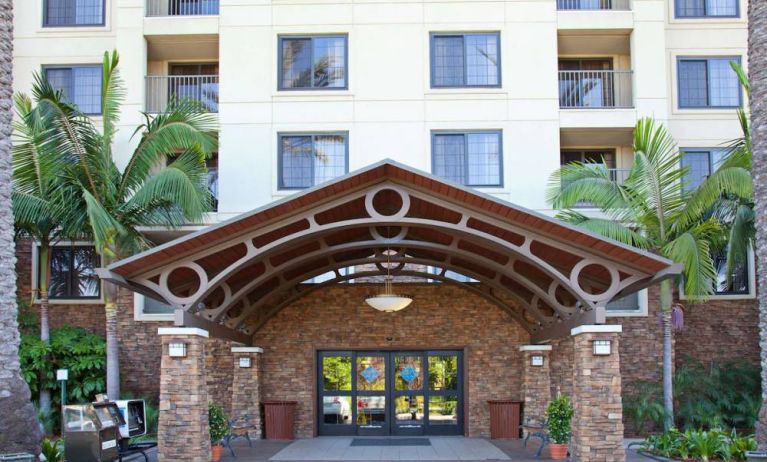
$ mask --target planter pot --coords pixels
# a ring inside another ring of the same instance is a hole
[[[551,459],[556,460],[563,460],[567,458],[568,446],[567,444],[550,443],[548,446],[549,447]]]
[[[767,452],[763,451],[748,451],[746,454],[747,462],[756,462],[767,461]]]
[[[219,462],[221,458],[222,454],[222,447],[220,444],[216,444],[211,447],[211,461],[214,462]]]

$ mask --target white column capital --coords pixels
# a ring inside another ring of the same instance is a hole
[[[235,347],[231,347],[231,352],[234,353],[263,353],[263,349],[259,347],[251,347],[237,346],[233,346]]]
[[[535,352],[552,351],[552,346],[550,345],[523,345],[519,347],[519,351],[528,352]]]
[[[587,333],[622,333],[622,325],[608,325],[603,324],[599,325],[583,325],[576,327],[571,330],[571,335],[574,336]]]
[[[159,327],[158,330],[158,335],[163,336],[197,336],[206,338],[210,337],[208,331],[199,328],[183,327]]]

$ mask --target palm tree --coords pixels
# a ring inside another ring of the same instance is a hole
[[[63,182],[78,191],[76,195],[67,194],[65,219],[66,229],[79,230],[93,241],[103,267],[147,247],[148,243],[137,229],[141,226],[177,227],[190,221],[200,222],[205,213],[211,209],[211,197],[207,188],[205,160],[217,146],[215,115],[199,112],[199,103],[192,101],[172,101],[165,113],[151,117],[144,113],[145,121],[133,132],[139,142],[121,172],[113,157],[112,147],[124,92],[124,88],[117,69],[119,61],[117,52],[104,55],[102,91],[102,126],[98,130],[92,120],[67,101],[44,79],[38,78],[33,88],[33,96],[46,121],[52,128],[49,136],[53,138],[59,154],[67,160],[68,166],[62,173]],[[119,353],[117,339],[117,286],[105,281],[103,285],[106,323],[107,357],[107,393],[110,399],[119,399]]]
[[[33,239],[39,246],[39,293],[33,294],[33,298],[39,298],[40,312],[40,339],[47,344],[50,340],[49,315],[48,269],[51,263],[50,245],[62,236],[62,226],[63,212],[59,206],[65,202],[58,196],[63,193],[59,174],[65,166],[62,156],[58,155],[48,126],[39,111],[33,110],[32,100],[24,95],[17,95],[15,99],[17,118],[14,128],[15,139],[13,145],[13,182],[12,201],[16,228],[19,235]],[[46,414],[50,412],[51,400],[50,390],[41,387],[39,394],[39,409]],[[47,381],[41,380],[41,385]]]
[[[704,297],[712,293],[715,276],[711,250],[722,243],[723,229],[707,212],[724,191],[741,197],[750,194],[750,188],[738,183],[738,172],[720,178],[719,191],[713,198],[698,191],[709,191],[708,186],[689,192],[683,180],[688,169],[680,168],[681,157],[672,138],[664,127],[650,119],[641,119],[635,127],[633,146],[635,152],[634,163],[625,182],[620,184],[612,180],[609,170],[601,163],[577,163],[564,166],[552,175],[547,198],[555,208],[561,209],[560,218],[621,242],[651,251],[683,264],[684,288],[686,294],[693,297]],[[661,313],[663,328],[663,384],[666,429],[673,425],[672,344],[673,282],[665,279],[660,286]],[[585,202],[592,204],[603,213],[604,217],[590,217],[571,209]]]
[[[9,212],[11,208],[11,147],[12,113],[13,7],[13,0],[0,0],[0,93],[0,208],[3,212],[0,216],[0,364],[4,373],[0,381],[0,447],[4,451],[28,451],[38,454],[41,436],[41,432],[30,397],[30,391],[26,382],[21,377],[18,351],[20,340],[17,321],[15,255],[13,217]]]
[[[757,437],[760,447],[767,448],[767,325],[767,1],[750,1],[748,15],[749,33],[749,79],[751,86],[750,102],[751,114],[751,140],[753,157],[754,199],[757,220],[756,229],[756,244],[758,284],[759,318],[762,372],[762,406],[757,427]]]

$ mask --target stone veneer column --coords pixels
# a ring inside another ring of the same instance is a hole
[[[522,388],[524,404],[523,412],[524,416],[523,423],[536,422],[542,424],[545,420],[545,410],[551,398],[550,359],[551,345],[524,345],[519,347],[523,355],[523,377]],[[543,356],[543,364],[540,366],[532,366],[532,356]]]
[[[247,429],[251,438],[259,439],[261,435],[260,396],[260,386],[259,382],[260,370],[260,360],[263,350],[257,347],[232,347],[233,359],[233,368],[231,414],[232,419],[247,418],[251,427]],[[240,358],[250,358],[250,367],[240,367]]]
[[[205,358],[205,343],[209,332],[196,328],[169,328],[158,328],[158,333],[162,339],[162,349],[158,437],[158,453],[157,458],[159,462],[183,461],[196,462],[206,462],[210,460],[211,448],[208,423],[208,395],[206,381]],[[170,357],[168,351],[169,343],[186,343],[186,357]]]
[[[619,353],[619,333],[623,330],[621,325],[585,325],[572,329],[571,334],[574,338],[573,371],[573,393],[572,400],[574,408],[573,427],[573,438],[571,452],[574,460],[580,462],[625,462],[625,451],[623,447],[623,435],[620,362]],[[611,340],[611,354],[602,356],[593,355],[593,340]]]

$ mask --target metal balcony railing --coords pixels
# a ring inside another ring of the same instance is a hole
[[[629,70],[606,70],[584,71],[559,71],[560,108],[633,108],[632,76],[633,72]]]
[[[177,16],[188,16],[219,15],[219,0],[146,0],[146,17]]]
[[[151,113],[160,113],[166,110],[170,101],[177,100],[188,100],[199,107],[199,111],[218,112],[219,90],[219,75],[189,75],[185,76],[146,76],[146,112]]]
[[[557,10],[613,10],[617,11],[622,10],[630,10],[630,0],[557,0]]]

